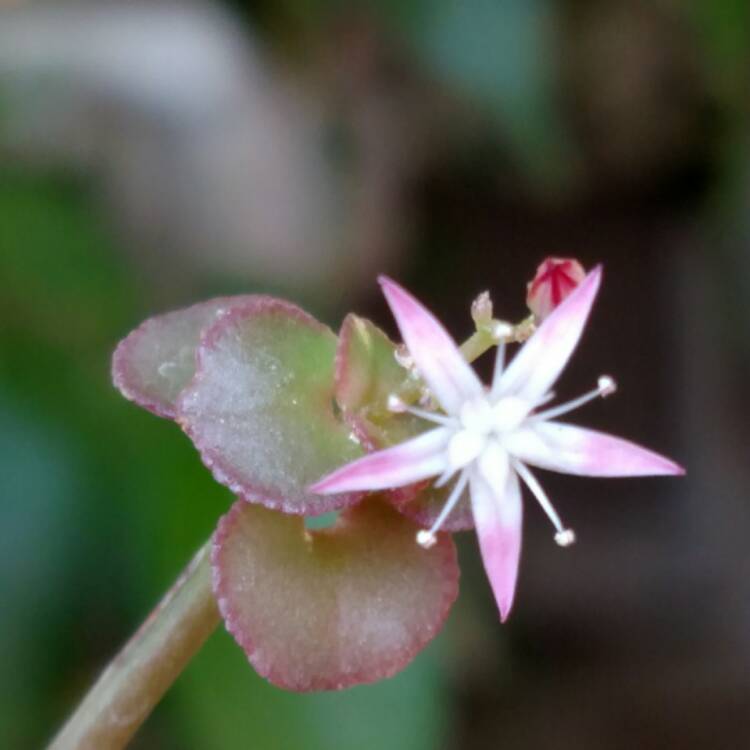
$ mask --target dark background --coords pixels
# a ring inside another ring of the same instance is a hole
[[[578,395],[605,372],[619,380],[618,396],[588,406],[581,421],[649,445],[688,466],[687,478],[598,481],[546,474],[543,483],[580,542],[568,552],[555,546],[546,518],[529,502],[519,590],[512,620],[500,627],[471,533],[461,536],[462,592],[442,634],[405,672],[392,680],[338,694],[294,695],[266,685],[223,629],[212,638],[137,736],[137,748],[390,748],[731,748],[743,746],[750,726],[750,616],[748,411],[750,256],[748,118],[750,7],[745,0],[444,0],[336,2],[332,0],[267,0],[255,3],[4,2],[0,10],[0,745],[10,748],[40,747],[208,534],[232,498],[211,479],[181,431],[125,402],[109,384],[109,357],[117,341],[146,316],[217,294],[259,290],[290,297],[333,326],[351,309],[395,330],[373,277],[387,271],[421,296],[461,339],[470,332],[469,302],[490,288],[499,316],[523,317],[525,285],[545,255],[576,256],[587,266],[603,261],[606,281],[584,339],[558,390],[562,396]]]

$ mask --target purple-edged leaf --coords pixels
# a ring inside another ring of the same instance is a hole
[[[256,298],[232,309],[205,333],[199,346],[197,372],[191,384],[182,392],[178,404],[178,421],[193,440],[214,477],[244,499],[289,513],[313,515],[344,507],[360,500],[361,494],[319,496],[307,491],[308,486],[330,471],[361,456],[363,452],[348,426],[333,411],[333,375],[336,338],[330,330],[293,304],[270,298]]]
[[[279,687],[299,691],[339,689],[386,678],[403,669],[438,632],[458,592],[458,570],[454,545],[448,535],[440,534],[436,546],[427,551],[415,544],[415,527],[383,502],[373,498],[344,513],[334,527],[314,532],[305,529],[303,520],[239,502],[222,518],[215,534],[212,558],[215,594],[225,623],[258,673]]]
[[[408,414],[395,414],[387,409],[388,395],[400,392],[408,380],[408,373],[395,359],[396,346],[379,328],[369,321],[351,314],[344,319],[339,335],[339,343],[336,354],[335,389],[336,399],[346,418],[366,445],[371,449],[385,448],[411,438],[430,427],[427,423]]]
[[[175,404],[178,395],[191,380],[195,372],[195,355],[202,331],[213,323],[226,311],[251,299],[251,295],[217,298],[148,319],[121,341],[113,355],[112,372],[114,384],[126,398],[162,417],[174,418],[176,413]]]
[[[339,335],[339,345],[336,356],[336,396],[340,406],[344,409],[357,411],[364,407],[373,406],[384,408],[391,389],[396,388],[405,380],[407,373],[395,360],[393,345],[385,334],[371,322],[350,313],[344,320]]]

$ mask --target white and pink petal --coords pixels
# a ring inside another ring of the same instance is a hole
[[[451,429],[440,427],[428,431],[395,446],[369,454],[337,469],[316,482],[310,488],[311,492],[323,494],[342,492],[383,490],[402,487],[442,473],[447,467],[447,447],[452,434]]]
[[[513,604],[516,587],[521,548],[523,510],[519,480],[514,472],[508,469],[502,487],[490,486],[478,470],[471,473],[470,486],[473,514],[483,562],[503,623],[508,617]]]
[[[520,429],[506,437],[504,444],[507,450],[520,461],[545,469],[569,474],[602,477],[677,475],[684,474],[684,469],[670,459],[627,440],[596,431],[564,423],[539,421]]]
[[[533,404],[544,397],[561,373],[580,339],[601,282],[601,267],[597,265],[563,302],[551,312],[531,338],[520,349],[497,383],[492,396],[516,396]]]
[[[464,401],[483,395],[483,386],[477,375],[461,354],[455,342],[436,318],[416,299],[408,292],[389,278],[381,276],[379,280],[407,348],[421,376],[446,412],[457,413]]]

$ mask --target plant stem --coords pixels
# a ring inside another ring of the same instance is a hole
[[[220,617],[211,587],[211,571],[209,557],[210,541],[198,552],[179,578],[135,634],[108,666],[50,745],[48,750],[118,750],[125,746],[165,693],[219,623]]]
[[[498,339],[492,334],[489,324],[480,327],[465,341],[460,345],[460,350],[465,360],[469,363],[473,362],[486,352],[498,344]],[[527,340],[534,332],[536,327],[534,317],[530,316],[513,326],[510,333],[505,339],[506,343],[514,342],[521,343]]]
[[[487,331],[480,329],[475,332],[465,341],[460,346],[460,350],[465,360],[470,363],[473,362],[498,343]]]

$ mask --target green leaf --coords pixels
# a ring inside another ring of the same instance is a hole
[[[197,374],[189,387],[183,391],[178,404],[178,421],[193,440],[217,480],[248,501],[293,514],[315,515],[348,506],[359,500],[362,493],[324,496],[309,493],[307,487],[330,471],[362,455],[362,448],[349,427],[333,409],[335,335],[327,328],[289,302],[261,296],[231,309],[206,331],[199,348]]]

